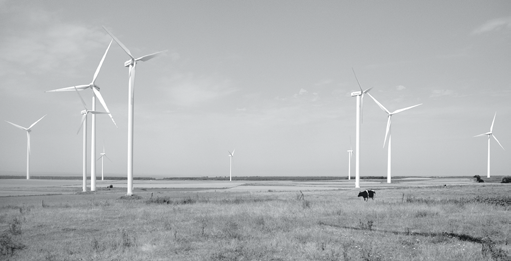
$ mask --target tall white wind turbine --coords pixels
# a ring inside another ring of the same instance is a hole
[[[419,104],[408,107],[401,109],[395,110],[393,113],[388,110],[370,94],[368,94],[377,104],[388,116],[388,118],[385,137],[383,145],[384,148],[387,140],[388,138],[388,156],[387,177],[387,183],[391,183],[391,131],[391,119],[393,115],[410,109],[419,106],[423,104]]]
[[[351,97],[357,97],[356,123],[356,143],[355,154],[356,158],[355,165],[356,173],[355,188],[360,188],[360,137],[361,121],[363,106],[363,98],[365,94],[369,92],[372,88],[372,87],[365,90],[363,90],[360,84],[353,68],[352,69],[358,84],[360,91],[353,92],[351,93]]]
[[[235,149],[232,151],[232,153],[229,151],[228,150],[230,161],[230,181],[232,181],[232,159],[234,155]]]
[[[129,67],[129,92],[128,115],[128,136],[127,177],[127,195],[133,195],[133,157],[134,125],[134,95],[135,69],[138,61],[143,61],[141,62],[147,61],[157,56],[166,51],[162,51],[154,53],[137,58],[134,57],[126,46],[121,42],[107,29],[103,26],[105,30],[113,39],[127,54],[130,58],[130,60],[126,61],[124,65],[125,67]]]
[[[491,137],[493,137],[497,142],[500,146],[501,148],[505,150],[504,148],[493,133],[493,128],[496,116],[496,112],[495,114],[490,128],[490,131],[485,133],[474,136],[474,137],[478,137],[486,135],[488,138],[488,155],[487,174],[487,178],[490,178],[490,151]]]
[[[91,83],[83,85],[74,86],[68,87],[47,91],[48,92],[56,92],[71,91],[75,91],[75,88],[81,91],[85,90],[90,88],[93,92],[92,99],[92,106],[91,111],[96,111],[96,97],[107,112],[110,112],[100,92],[99,86],[95,84],[96,80],[106,56],[112,43],[112,40],[108,46],[95,72]],[[95,114],[92,114],[91,123],[91,159],[96,159],[96,121]],[[91,191],[96,191],[96,164],[95,160],[91,160]],[[109,115],[113,121],[111,114]]]
[[[82,167],[83,177],[83,192],[86,192],[86,188],[87,166],[87,116],[89,113],[93,115],[98,114],[109,114],[115,126],[118,127],[113,119],[113,118],[109,112],[105,112],[90,110],[88,110],[85,102],[81,96],[76,88],[75,87],[76,92],[78,95],[85,109],[81,111],[82,117],[80,128],[79,128],[77,134],[83,127],[83,163]],[[93,157],[90,161],[94,161]],[[91,186],[91,192],[92,190],[92,184]]]
[[[27,180],[30,179],[30,156],[31,152],[30,139],[30,134],[32,127],[33,127],[47,115],[42,116],[42,117],[27,128],[21,126],[11,122],[7,121],[6,122],[18,128],[26,131],[27,137],[27,154],[26,173],[26,178]]]
[[[103,152],[100,153],[100,157],[97,160],[101,159],[101,170],[102,180],[104,180],[104,158],[106,158],[112,162],[112,161],[106,154],[104,146],[103,147]]]

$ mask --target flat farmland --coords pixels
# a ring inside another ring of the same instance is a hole
[[[511,253],[510,185],[497,183],[475,183],[469,178],[396,178],[391,185],[382,180],[361,180],[361,189],[354,189],[354,181],[342,180],[295,181],[291,180],[269,181],[147,180],[135,181],[135,196],[127,197],[124,180],[97,181],[97,192],[82,192],[82,180],[0,180],[0,228],[1,260],[12,260],[509,260]],[[373,188],[376,192],[376,198],[367,202],[357,197],[358,191]],[[113,185],[114,189],[107,189],[107,185]]]

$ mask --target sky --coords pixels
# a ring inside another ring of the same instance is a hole
[[[364,89],[372,87],[370,93],[391,111],[421,103],[422,105],[392,117],[392,176],[486,176],[487,160],[487,138],[473,136],[489,131],[493,116],[497,113],[493,132],[507,151],[491,140],[492,175],[511,175],[511,1],[505,1],[133,1],[26,1],[0,0],[0,148],[0,175],[25,175],[26,153],[26,134],[4,121],[9,121],[26,127],[47,114],[31,131],[31,175],[82,175],[82,135],[77,133],[83,107],[75,92],[45,93],[49,90],[89,83],[111,39],[102,27],[107,27],[136,57],[167,49],[165,54],[137,66],[135,88],[134,177],[195,176],[229,176],[229,151],[235,149],[232,165],[233,176],[348,176],[348,150],[355,147],[356,98],[349,95],[358,88],[352,67]],[[116,122],[116,128],[106,115],[97,116],[97,155],[104,149],[111,161],[105,161],[105,176],[126,176],[127,168],[128,71],[123,65],[129,56],[113,42],[96,82]],[[387,116],[369,97],[365,95],[360,150],[360,176],[386,176],[388,150],[383,147]],[[92,93],[85,90],[82,94],[90,107]],[[353,178],[355,160],[351,162]]]

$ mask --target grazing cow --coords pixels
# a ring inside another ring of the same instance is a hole
[[[110,185],[106,187],[109,188],[109,189],[114,187],[112,186],[114,185]]]
[[[476,182],[483,183],[484,183],[484,181],[479,175],[475,175],[474,177],[476,180]]]
[[[370,198],[374,200],[374,195],[377,193],[373,190],[367,190],[359,192],[358,197],[363,197],[364,199],[364,201],[366,201]]]

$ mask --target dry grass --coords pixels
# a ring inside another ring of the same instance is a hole
[[[499,199],[506,199],[511,191],[509,186],[474,186],[446,188],[415,188],[379,190],[376,199],[365,202],[356,197],[357,191],[331,191],[303,192],[303,196],[296,192],[248,193],[203,193],[177,192],[159,193],[151,198],[149,191],[139,199],[120,199],[121,193],[115,199],[99,200],[93,195],[83,195],[82,199],[63,203],[53,203],[49,200],[35,206],[11,205],[0,208],[0,229],[15,243],[23,246],[1,256],[8,260],[506,260],[510,254],[510,205],[493,203]]]

